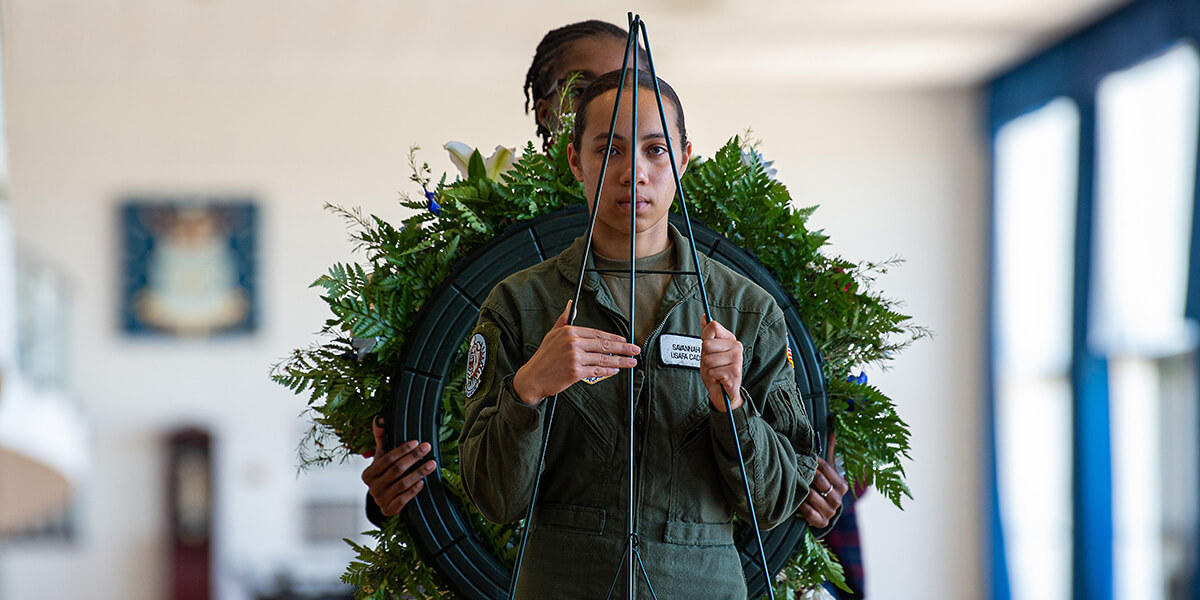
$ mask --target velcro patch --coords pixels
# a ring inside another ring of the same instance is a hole
[[[467,355],[466,378],[464,390],[467,397],[473,397],[478,390],[487,365],[488,353],[486,340],[482,333],[475,333],[471,339]]]
[[[466,370],[463,391],[468,401],[485,396],[492,392],[496,382],[496,367],[498,354],[500,333],[498,327],[492,322],[483,322],[478,325],[469,339],[466,351]]]
[[[601,376],[585,377],[582,381],[590,385],[593,385],[609,378],[614,375],[604,375],[606,376]]]
[[[700,338],[673,334],[662,334],[659,339],[660,361],[665,365],[699,369],[702,349]]]

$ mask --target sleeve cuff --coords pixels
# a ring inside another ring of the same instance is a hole
[[[750,406],[750,396],[746,390],[742,389],[740,393],[742,398],[742,404],[729,414],[713,410],[710,414],[710,426],[717,436],[718,442],[723,450],[730,456],[736,455],[736,449],[733,444],[733,438],[729,415],[733,415],[733,423],[736,428],[737,436],[744,458],[749,459],[746,455],[752,448],[752,443],[750,439],[748,406]]]
[[[519,399],[513,387],[512,382],[514,375],[509,375],[502,380],[498,408],[498,414],[507,422],[519,429],[529,431],[535,430],[540,426],[543,403],[537,406],[531,406],[526,404]]]

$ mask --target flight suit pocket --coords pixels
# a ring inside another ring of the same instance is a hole
[[[721,490],[722,482],[712,447],[708,408],[697,410],[672,436],[673,453],[668,526],[664,542],[694,545],[709,545],[717,543],[730,543],[733,508],[726,500]]]
[[[664,542],[681,545],[708,546],[729,545],[733,543],[733,523],[689,523],[677,521],[667,521],[664,535]]]
[[[534,521],[536,529],[542,529],[564,531],[574,533],[599,536],[603,534],[606,517],[605,510],[601,508],[548,502],[543,502],[536,508]]]
[[[610,498],[610,489],[619,473],[615,467],[620,463],[615,458],[617,443],[611,433],[612,426],[599,414],[594,400],[576,385],[558,395],[554,421],[551,427],[551,446],[547,449],[546,469],[543,475],[541,497],[547,501],[570,505],[603,504]]]

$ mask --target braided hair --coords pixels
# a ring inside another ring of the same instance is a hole
[[[588,20],[567,25],[550,31],[545,35],[537,46],[533,60],[528,70],[524,84],[525,112],[528,114],[537,101],[550,93],[555,82],[549,79],[556,70],[557,63],[562,50],[577,39],[601,36],[607,36],[622,40],[628,40],[628,30],[601,20]],[[548,145],[552,134],[545,124],[537,122],[537,133],[542,139],[544,144]]]

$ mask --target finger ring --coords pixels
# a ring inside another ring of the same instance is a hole
[[[820,493],[820,494],[823,498],[827,497],[829,493],[833,491],[833,487],[831,484],[830,488],[825,491]]]

